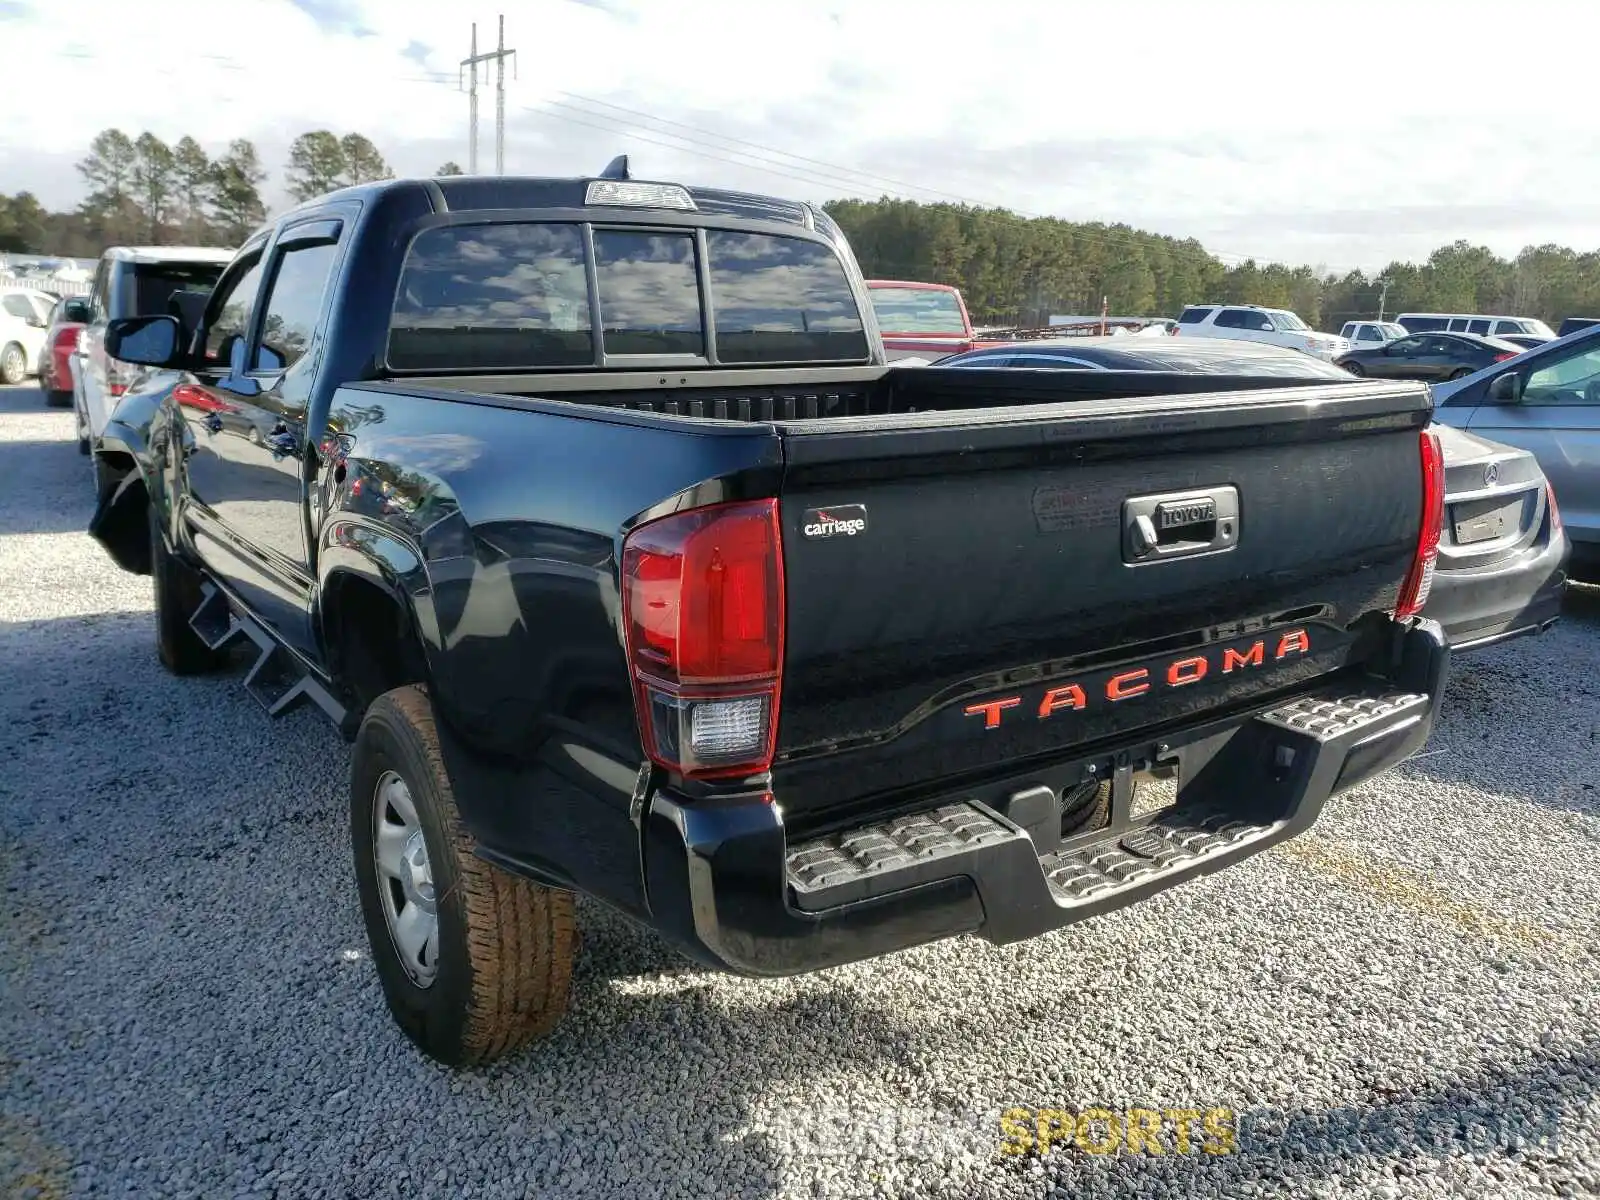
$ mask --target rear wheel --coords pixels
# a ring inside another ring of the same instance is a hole
[[[1471,369],[1465,368],[1461,368],[1453,371],[1446,377],[1447,381],[1455,381],[1465,378],[1473,373]]]
[[[207,647],[189,624],[201,601],[201,579],[199,574],[175,556],[169,547],[154,506],[148,508],[151,545],[151,573],[153,582],[158,656],[168,671],[176,675],[200,674],[218,668],[223,656]]]
[[[0,383],[11,385],[21,383],[26,375],[26,356],[22,347],[15,343],[9,343],[0,353]]]
[[[1359,362],[1352,361],[1340,364],[1349,373],[1358,377],[1364,376],[1364,369]]]
[[[428,1055],[451,1065],[472,1065],[503,1057],[553,1029],[567,1008],[575,940],[573,896],[492,867],[474,855],[475,843],[460,814],[445,765],[430,699],[424,687],[410,684],[379,696],[366,711],[353,749],[350,797],[354,863],[369,945],[391,1014],[408,1037]]]

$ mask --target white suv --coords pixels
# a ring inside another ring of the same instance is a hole
[[[1350,341],[1355,349],[1367,349],[1380,346],[1398,338],[1408,336],[1408,330],[1403,326],[1395,322],[1370,320],[1346,322],[1342,328],[1340,335]]]
[[[1314,331],[1293,312],[1247,305],[1210,305],[1188,305],[1179,316],[1173,335],[1262,342],[1299,350],[1331,362],[1352,347],[1347,339]]]

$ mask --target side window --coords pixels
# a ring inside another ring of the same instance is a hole
[[[1210,306],[1191,307],[1184,308],[1178,319],[1178,324],[1201,324],[1213,310]]]
[[[1523,403],[1537,406],[1584,405],[1600,406],[1600,345],[1592,345],[1583,351],[1567,355],[1557,361],[1533,370],[1529,375],[1523,391]]]
[[[1267,315],[1260,313],[1250,313],[1246,321],[1246,328],[1258,331],[1271,331],[1275,328],[1272,321]]]
[[[1459,357],[1466,353],[1467,348],[1460,343],[1446,338],[1432,337],[1423,340],[1423,353],[1430,355],[1437,355],[1449,357]]]
[[[261,280],[263,264],[259,257],[242,273],[221,282],[208,308],[206,327],[205,362],[208,367],[224,367],[229,364],[234,342],[246,336],[252,318]]]
[[[260,346],[256,353],[255,369],[273,371],[290,369],[302,359],[309,347],[321,309],[328,281],[334,264],[337,248],[335,244],[319,244],[290,249],[278,257],[278,264],[267,296]]]
[[[1493,333],[1497,335],[1509,333],[1518,334],[1529,332],[1523,328],[1523,322],[1515,320],[1509,320],[1501,319],[1494,322]]]
[[[1469,322],[1467,331],[1479,335],[1488,335],[1491,323],[1486,319],[1477,319]]]
[[[705,336],[693,235],[689,233],[643,232],[596,228],[593,235],[604,353],[608,355],[706,355]]]
[[[1397,355],[1409,355],[1418,352],[1424,344],[1424,339],[1418,335],[1394,340],[1386,346],[1386,351]]]
[[[20,293],[6,293],[0,300],[0,305],[8,315],[25,321],[31,319],[35,314],[32,306],[26,296]]]
[[[1246,328],[1246,319],[1248,315],[1245,310],[1228,308],[1221,310],[1214,321],[1214,325],[1218,327],[1239,329]]]
[[[1353,339],[1359,335],[1353,331],[1357,328],[1351,323],[1345,323],[1342,327],[1340,336],[1349,339]]]

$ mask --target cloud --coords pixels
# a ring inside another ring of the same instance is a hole
[[[374,36],[375,32],[362,21],[360,5],[353,0],[287,0],[290,4],[312,18],[320,28],[332,33],[366,37]]]
[[[636,175],[810,199],[887,194],[968,202],[1196,237],[1224,256],[1368,267],[1463,237],[1511,254],[1531,240],[1600,247],[1600,140],[1582,72],[1546,71],[1536,87],[1502,87],[1464,119],[1442,99],[1462,80],[1497,78],[1505,53],[1473,20],[1443,21],[1430,6],[1385,6],[1379,38],[1349,0],[1299,0],[1294,20],[1265,21],[1247,0],[1145,0],[1134,17],[1121,8],[1012,0],[1001,19],[979,20],[963,0],[922,0],[912,21],[901,6],[858,0],[795,7],[774,27],[769,6],[732,0],[674,0],[673,5],[591,0],[524,6],[406,0],[228,0],[228,26],[250,30],[250,53],[216,59],[214,0],[163,0],[130,21],[125,0],[75,0],[72,5],[0,0],[8,50],[16,60],[48,65],[51,87],[34,116],[0,125],[0,178],[58,208],[77,205],[82,183],[71,166],[100,128],[147,129],[171,142],[188,133],[215,152],[240,135],[255,139],[273,176],[267,199],[282,204],[282,163],[295,134],[320,127],[368,134],[398,171],[425,175],[448,158],[466,166],[467,105],[454,72],[474,20],[486,45],[503,6],[522,78],[507,78],[507,171],[544,174],[595,173],[616,153],[629,152]],[[493,165],[494,85],[480,83],[480,170]],[[1517,12],[1523,24],[1571,25],[1567,6],[1529,0]],[[142,87],[105,89],[106,72],[137,60]],[[1372,102],[1351,80],[1383,81]]]

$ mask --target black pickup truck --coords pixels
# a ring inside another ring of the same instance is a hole
[[[701,963],[757,977],[818,969],[965,932],[1009,943],[1129,904],[1302,832],[1330,797],[1415,752],[1431,731],[1449,659],[1438,625],[1420,618],[1439,541],[1443,479],[1423,384],[1094,373],[889,367],[858,266],[835,223],[809,204],[636,180],[611,169],[598,178],[397,180],[333,193],[281,217],[244,244],[191,329],[172,315],[127,319],[108,328],[109,352],[159,369],[121,402],[98,450],[105,482],[91,531],[124,569],[153,575],[158,654],[175,673],[209,671],[247,650],[245,685],[272,714],[311,699],[354,740],[349,796],[355,866],[370,944],[392,1014],[424,1051],[453,1064],[490,1060],[550,1028],[565,1008],[574,943],[573,892],[590,894],[657,930]]]

